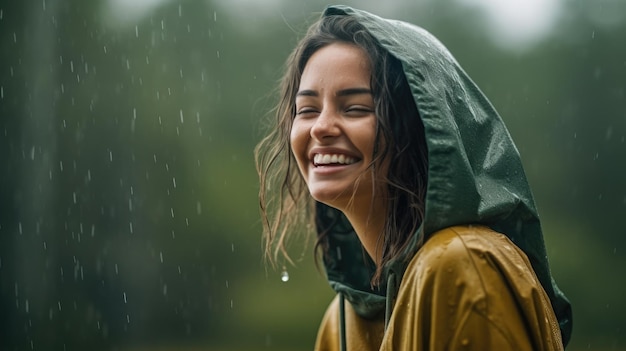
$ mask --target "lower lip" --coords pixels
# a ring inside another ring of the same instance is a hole
[[[347,165],[331,165],[317,166],[313,165],[312,168],[313,172],[317,174],[322,174],[324,175],[337,173],[343,171],[351,166],[356,165],[354,164],[351,164]]]

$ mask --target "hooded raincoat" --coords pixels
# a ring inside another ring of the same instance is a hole
[[[315,350],[373,350],[560,350],[569,341],[572,325],[571,306],[551,276],[537,212],[518,152],[503,122],[491,104],[443,45],[424,29],[404,22],[384,19],[366,12],[344,6],[333,6],[326,9],[322,16],[353,16],[387,50],[401,62],[424,127],[428,152],[428,181],[423,224],[413,238],[414,244],[398,259],[384,267],[383,284],[373,289],[369,282],[376,267],[364,254],[359,239],[342,213],[321,203],[317,203],[316,220],[321,229],[334,224],[328,236],[329,249],[324,262],[329,283],[338,294],[327,310],[318,333]]]

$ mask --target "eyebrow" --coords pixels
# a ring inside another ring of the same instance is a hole
[[[371,89],[367,88],[346,88],[348,89],[339,90],[335,95],[340,97],[352,95],[369,94],[371,95],[372,93]],[[296,97],[301,96],[311,96],[315,97],[320,96],[318,92],[314,90],[301,90],[296,93]]]

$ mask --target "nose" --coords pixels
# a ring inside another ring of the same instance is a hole
[[[338,136],[341,132],[340,123],[340,116],[335,112],[329,109],[324,109],[316,119],[312,127],[310,132],[312,137],[318,140],[321,140],[329,138]]]

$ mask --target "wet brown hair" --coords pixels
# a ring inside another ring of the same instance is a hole
[[[304,234],[318,231],[316,249],[323,252],[327,248],[325,237],[333,228],[315,228],[315,204],[299,171],[290,146],[290,136],[295,110],[295,98],[304,68],[310,57],[318,50],[333,43],[348,43],[361,48],[368,58],[372,72],[371,83],[377,121],[373,160],[366,172],[372,172],[372,179],[386,183],[387,213],[383,234],[379,237],[377,250],[382,250],[382,256],[371,283],[378,284],[384,266],[395,260],[408,248],[424,217],[424,203],[427,180],[427,154],[423,126],[400,62],[381,46],[367,30],[352,17],[343,15],[324,16],[312,25],[288,58],[285,72],[279,88],[279,101],[269,122],[268,134],[255,148],[255,159],[260,181],[259,197],[264,231],[265,255],[275,267],[281,256],[292,263],[287,251],[288,242],[294,234]],[[378,165],[384,160],[389,163],[388,174],[380,174]]]

